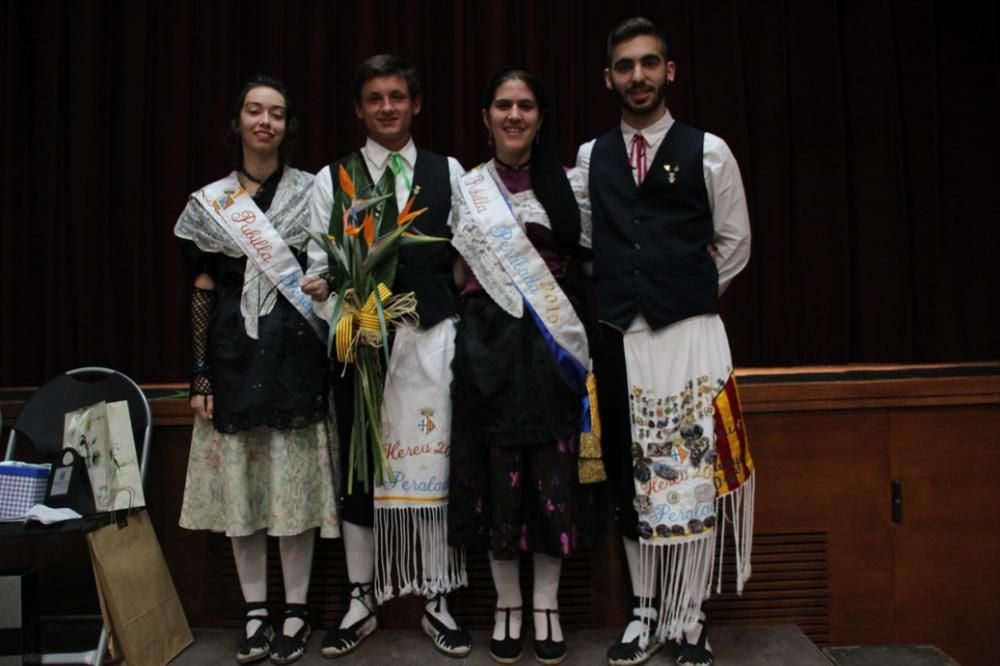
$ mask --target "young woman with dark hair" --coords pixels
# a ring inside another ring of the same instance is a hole
[[[283,85],[260,75],[246,84],[237,98],[227,141],[234,161],[232,174],[192,194],[174,229],[195,279],[192,300],[193,363],[190,401],[195,417],[180,523],[184,528],[209,530],[229,535],[247,612],[245,627],[235,658],[242,664],[269,658],[280,665],[294,662],[303,655],[310,631],[305,607],[316,527],[324,538],[340,536],[334,487],[335,433],[328,404],[329,383],[323,329],[297,285],[302,273],[312,175],[287,166],[290,143],[298,123]],[[267,537],[278,536],[286,602],[283,622],[272,627],[267,608]]]
[[[586,186],[560,165],[547,98],[539,81],[524,69],[502,69],[490,82],[481,112],[495,158],[464,175],[455,203],[462,213],[453,242],[465,260],[457,272],[463,284],[453,375],[452,463],[450,474],[449,534],[453,544],[472,549],[488,549],[498,600],[490,652],[495,662],[512,663],[522,655],[522,607],[519,578],[520,554],[533,553],[534,587],[531,610],[534,622],[535,658],[544,664],[557,664],[565,658],[566,647],[559,621],[557,596],[562,560],[572,555],[579,546],[582,494],[578,479],[578,439],[584,390],[578,371],[588,358],[587,337],[577,313],[579,300],[566,279],[576,270],[576,251],[581,228],[581,213],[575,194]],[[566,363],[575,363],[576,369],[567,373]]]

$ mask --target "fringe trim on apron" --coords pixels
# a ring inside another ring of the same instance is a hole
[[[704,536],[684,543],[672,543],[668,545],[654,545],[640,539],[640,575],[643,589],[656,591],[656,596],[661,602],[653,634],[659,641],[680,639],[685,628],[690,627],[698,621],[702,602],[708,596],[713,566],[716,531],[713,530]],[[641,608],[648,609],[651,605],[652,597],[643,596]]]
[[[741,487],[730,493],[715,500],[720,526],[705,537],[692,541],[661,546],[640,540],[640,566],[641,590],[656,590],[655,598],[660,600],[658,619],[652,633],[658,641],[679,640],[684,630],[698,621],[702,603],[710,597],[713,577],[717,569],[716,594],[722,591],[722,558],[728,531],[735,540],[736,572],[736,590],[740,595],[751,573],[750,558],[752,544],[755,480],[752,474]],[[644,610],[650,608],[653,597],[643,595],[641,606]]]
[[[751,475],[738,489],[715,500],[720,519],[717,557],[713,559],[713,566],[719,568],[715,592],[722,593],[722,559],[727,533],[731,531],[735,544],[736,592],[742,594],[746,581],[750,578],[755,492],[755,476]],[[709,588],[706,592],[706,599],[709,595],[711,583],[709,580]]]
[[[405,508],[376,508],[375,515],[376,555],[375,596],[379,605],[398,595],[416,594],[425,597],[450,591],[468,584],[465,551],[447,546],[447,504],[435,507]]]

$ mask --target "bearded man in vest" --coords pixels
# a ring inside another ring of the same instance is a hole
[[[713,662],[702,605],[712,584],[722,531],[736,544],[737,586],[740,591],[750,572],[749,559],[752,530],[753,466],[746,442],[727,337],[719,313],[719,296],[749,261],[750,232],[744,191],[737,163],[723,139],[673,120],[665,100],[678,68],[668,57],[666,39],[649,20],[637,16],[620,24],[609,33],[605,85],[620,100],[621,122],[615,129],[580,147],[576,166],[587,170],[592,216],[592,279],[599,323],[594,348],[603,434],[603,450],[633,590],[632,616],[617,642],[608,651],[608,663],[615,666],[645,663],[662,646],[675,641],[677,664],[705,666]]]

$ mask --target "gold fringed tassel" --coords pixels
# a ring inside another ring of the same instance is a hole
[[[591,431],[580,434],[580,448],[578,464],[578,476],[580,484],[590,484],[604,481],[607,477],[603,462],[601,443],[601,426],[598,408],[596,379],[593,373],[588,373],[586,380],[586,386],[590,405]]]

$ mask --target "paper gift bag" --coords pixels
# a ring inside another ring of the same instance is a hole
[[[125,528],[114,523],[89,533],[87,537],[103,615],[113,641],[129,666],[158,666],[166,664],[181,651],[194,641],[161,549],[145,510],[129,515]]]
[[[145,506],[139,467],[127,401],[121,401],[108,403],[102,402],[65,414],[63,448],[73,448],[85,459],[96,510],[107,511]]]

